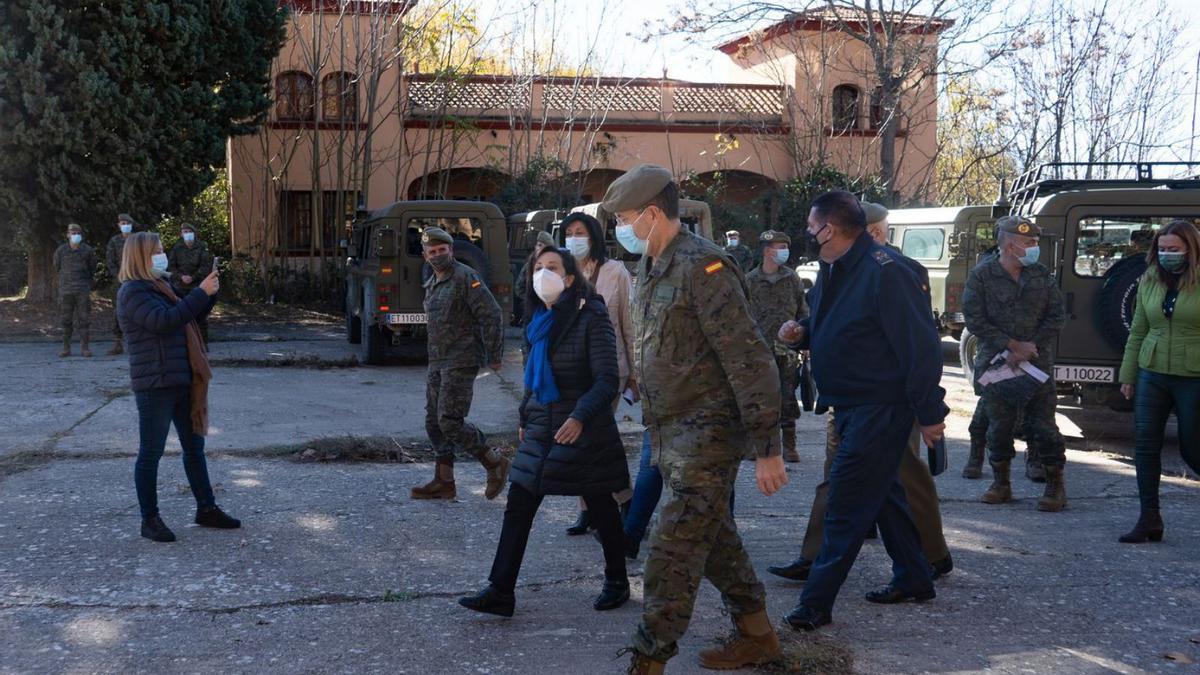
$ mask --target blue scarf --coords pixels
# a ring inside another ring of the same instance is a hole
[[[526,336],[530,346],[529,356],[526,363],[524,382],[525,387],[533,392],[538,402],[544,405],[559,401],[559,391],[554,380],[549,357],[551,327],[553,323],[553,312],[539,307],[526,329]]]

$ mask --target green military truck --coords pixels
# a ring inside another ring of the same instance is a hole
[[[1197,163],[1054,163],[1040,166],[1020,176],[993,208],[993,217],[1011,214],[1029,217],[1042,229],[1040,262],[1048,266],[1056,276],[1064,297],[1066,323],[1058,339],[1054,376],[1061,391],[1074,394],[1083,403],[1103,403],[1122,410],[1129,406],[1118,393],[1117,376],[1131,322],[1137,284],[1146,267],[1145,256],[1155,232],[1173,219],[1185,219],[1200,223],[1200,176],[1194,173]],[[970,375],[977,342],[967,331],[959,342],[963,368]],[[1116,178],[1092,178],[1101,172],[1123,176]]]
[[[490,289],[507,317],[511,311],[511,292],[513,279],[508,250],[509,245],[506,219],[498,207],[491,203],[454,200],[420,200],[398,202],[370,213],[361,213],[353,224],[347,250],[345,311],[347,336],[350,343],[360,345],[360,362],[373,365],[382,363],[391,347],[404,347],[410,354],[425,355],[426,319],[423,305],[424,283],[433,272],[422,257],[421,232],[428,227],[441,227],[455,238],[454,254],[457,260],[475,269]]]

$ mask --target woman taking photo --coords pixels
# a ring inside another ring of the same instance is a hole
[[[220,283],[214,270],[199,286],[180,299],[167,281],[167,258],[156,233],[142,232],[130,235],[124,245],[119,276],[120,283],[116,310],[129,358],[132,385],[138,410],[140,443],[133,476],[142,519],[141,536],[159,542],[172,542],[177,538],[160,517],[157,501],[157,470],[172,422],[181,443],[184,469],[197,506],[195,524],[224,529],[238,528],[240,523],[217,508],[207,470],[204,452],[204,438],[207,434],[207,391],[211,373],[196,319],[206,316],[212,307]]]
[[[616,338],[618,373],[618,394],[612,400],[614,413],[620,401],[619,394],[628,389],[632,394],[632,401],[640,400],[633,365],[633,330],[631,308],[632,282],[630,273],[622,262],[607,257],[603,229],[599,221],[590,215],[576,212],[566,215],[559,228],[565,233],[565,243],[587,281],[604,300]],[[581,500],[580,512],[574,525],[567,529],[567,535],[581,535],[593,528],[586,505]],[[627,490],[614,495],[624,514],[633,492]]]
[[[1147,253],[1148,269],[1139,283],[1131,328],[1120,372],[1121,391],[1126,398],[1135,399],[1135,464],[1141,510],[1134,529],[1118,538],[1121,543],[1140,543],[1162,540],[1164,527],[1159,508],[1159,488],[1165,425],[1172,410],[1176,413],[1181,456],[1194,472],[1200,473],[1200,237],[1195,226],[1185,220],[1175,220],[1157,232]]]
[[[592,605],[597,611],[621,607],[630,598],[622,547],[622,524],[612,493],[629,487],[626,459],[611,406],[618,384],[615,339],[604,303],[582,276],[574,258],[564,250],[547,248],[538,254],[530,271],[524,324],[527,355],[524,396],[520,408],[520,444],[510,472],[510,488],[500,537],[487,587],[477,594],[458,599],[463,607],[486,613],[512,617],[515,605],[514,590],[535,514],[545,495],[579,495],[584,499],[601,540],[605,562],[605,585]]]

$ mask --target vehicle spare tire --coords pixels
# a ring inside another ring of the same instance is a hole
[[[1117,262],[1105,273],[1102,287],[1097,295],[1094,309],[1096,326],[1102,335],[1114,349],[1123,351],[1129,335],[1137,293],[1138,282],[1146,270],[1146,262],[1143,256],[1137,255]]]
[[[480,248],[468,241],[460,239],[455,239],[454,246],[454,256],[456,260],[474,269],[480,276],[485,285],[490,286],[490,267],[486,256]],[[427,263],[423,263],[421,270],[421,276],[423,284],[432,274],[432,267]]]

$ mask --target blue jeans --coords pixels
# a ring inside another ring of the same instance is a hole
[[[1166,423],[1173,407],[1176,413],[1181,456],[1194,472],[1200,473],[1200,377],[1170,375],[1140,369],[1135,389],[1135,450],[1134,457],[1140,501],[1143,509],[1158,509],[1161,471],[1161,454]]]
[[[649,431],[644,432],[638,472],[629,509],[624,521],[624,532],[627,537],[638,542],[644,539],[648,525],[660,500],[663,489],[663,477],[657,466],[651,464],[651,448]],[[730,511],[733,512],[735,503],[735,492],[731,489],[730,498]]]
[[[204,438],[192,432],[190,413],[191,396],[189,386],[148,389],[134,393],[139,417],[140,446],[134,469],[134,480],[142,518],[147,519],[158,515],[157,492],[157,476],[159,462],[163,454],[172,421],[181,443],[184,469],[198,508],[214,506],[215,500],[207,470],[204,452]]]

